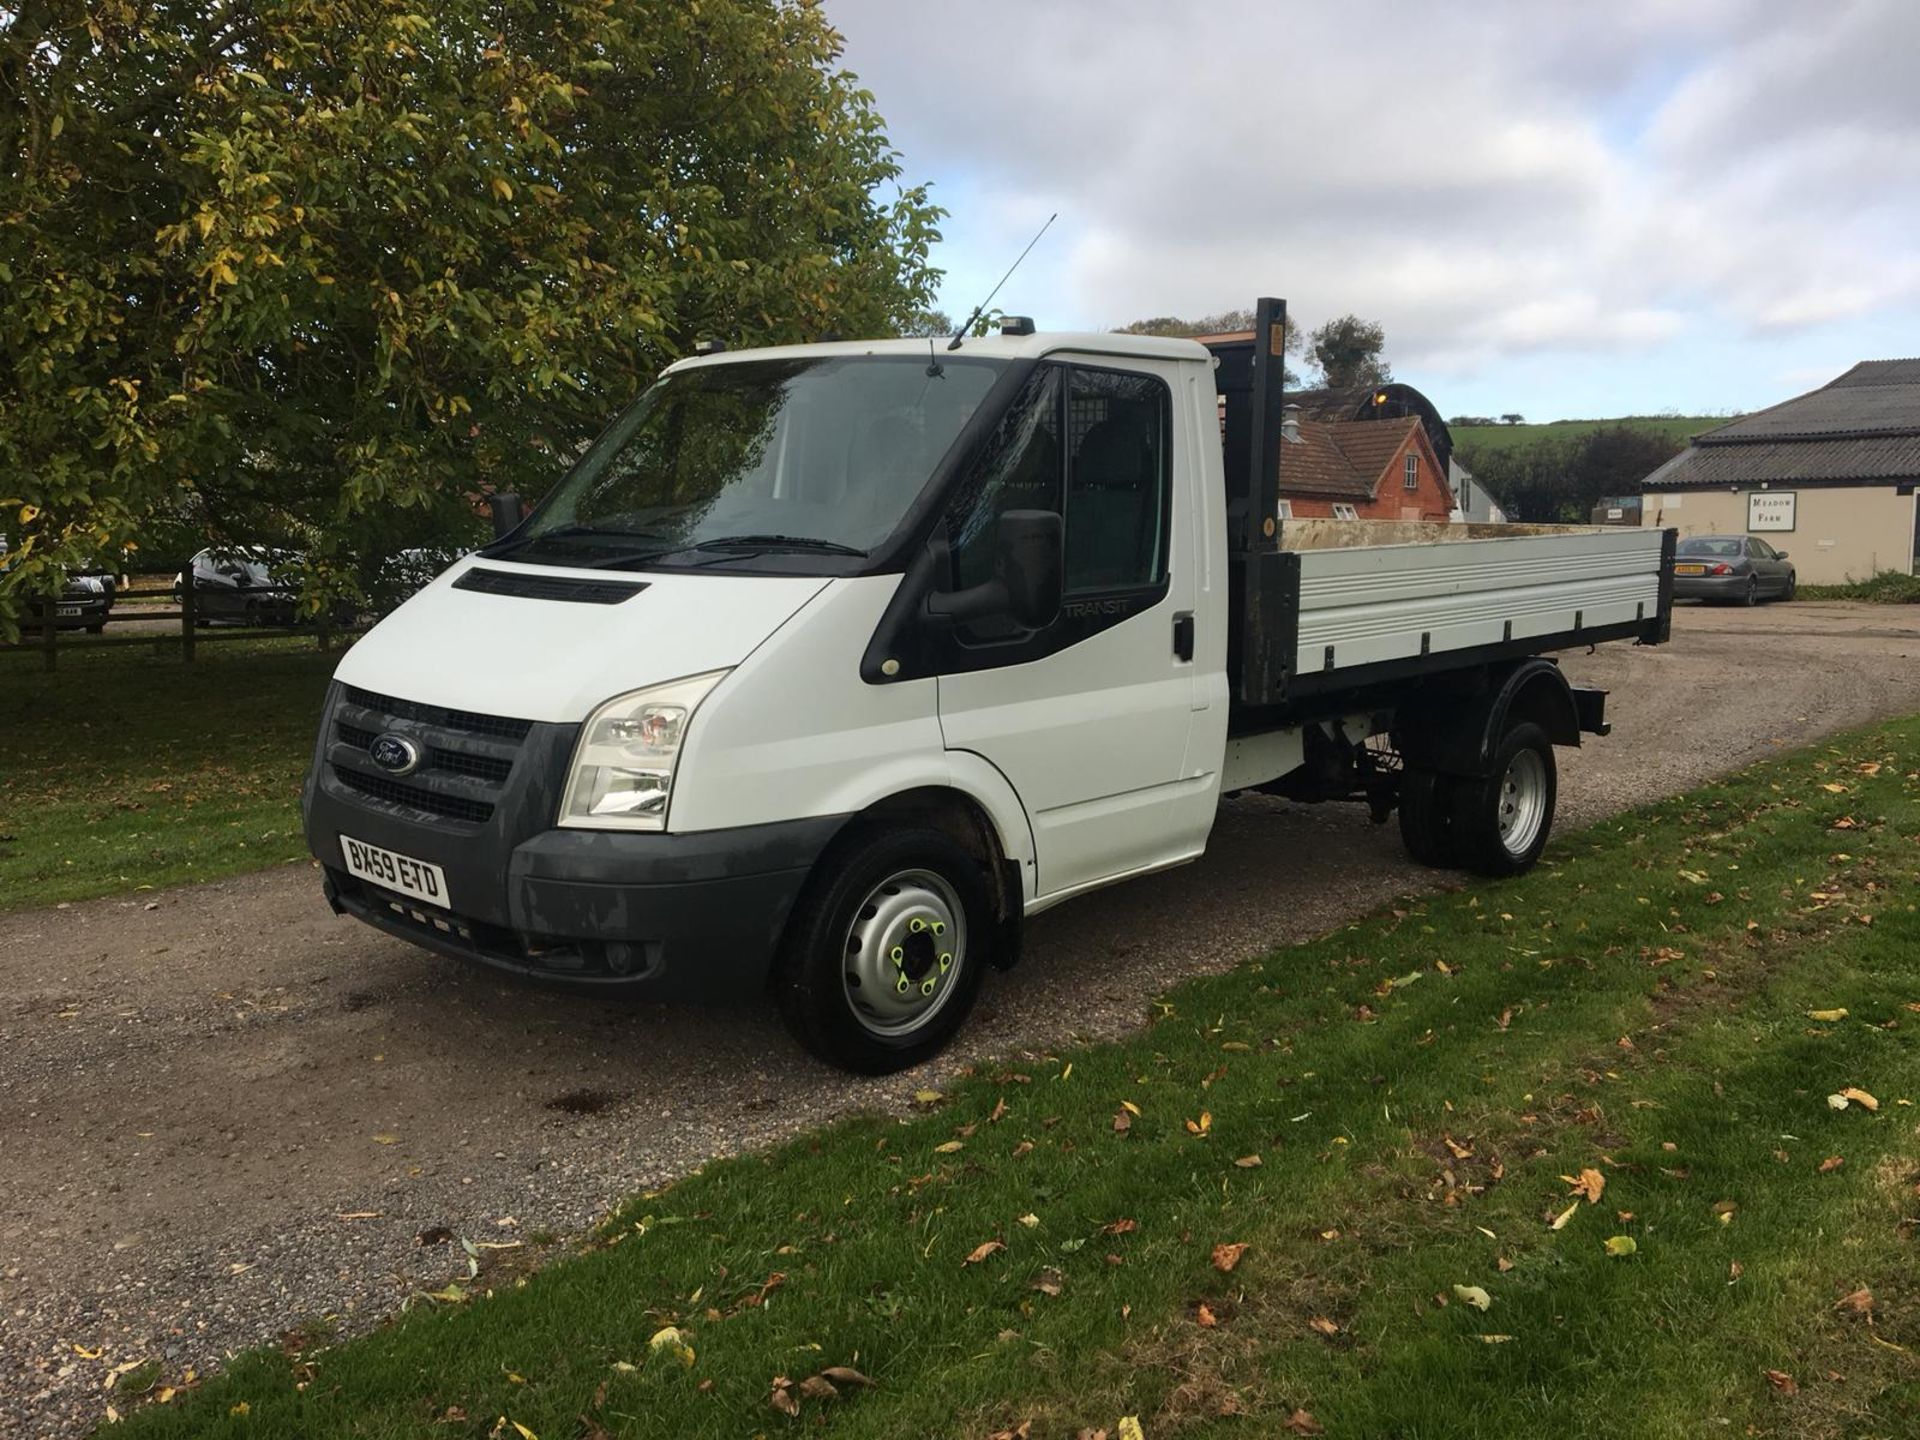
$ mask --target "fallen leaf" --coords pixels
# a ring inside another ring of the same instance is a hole
[[[387,1133],[380,1133],[372,1136],[373,1142],[383,1145],[393,1145],[398,1143],[400,1138],[397,1134]]]
[[[1848,786],[1835,782],[1825,782],[1820,788],[1830,793],[1838,794],[1847,793]]]
[[[1143,1114],[1140,1109],[1135,1103],[1128,1100],[1122,1100],[1121,1105],[1124,1110],[1133,1116],[1139,1117]]]
[[[1202,1303],[1197,1306],[1196,1315],[1196,1320],[1201,1328],[1217,1328],[1219,1321],[1207,1304]]]
[[[1220,1243],[1213,1247],[1211,1257],[1214,1268],[1223,1273],[1232,1272],[1249,1246],[1245,1243]]]
[[[1115,1133],[1125,1134],[1130,1131],[1132,1123],[1132,1117],[1124,1110],[1123,1110],[1115,1113],[1112,1122],[1112,1128]]]
[[[1873,1311],[1875,1302],[1874,1297],[1870,1289],[1863,1287],[1849,1294],[1836,1303],[1833,1308],[1837,1310],[1847,1310],[1854,1313],[1870,1315]]]
[[[1811,1010],[1806,1012],[1809,1019],[1822,1023],[1834,1023],[1848,1018],[1849,1012],[1846,1008]]]
[[[775,1378],[769,1400],[771,1407],[790,1416],[797,1416],[800,1412],[800,1403],[791,1390],[792,1382],[783,1376]]]
[[[1063,1292],[1065,1275],[1057,1269],[1049,1267],[1042,1270],[1031,1283],[1030,1288],[1052,1297],[1057,1297]]]
[[[983,1243],[973,1249],[962,1262],[963,1267],[982,1262],[994,1254],[1006,1248],[1004,1242],[997,1238]]]
[[[1101,1228],[1100,1233],[1116,1236],[1131,1233],[1138,1229],[1138,1222],[1130,1218],[1121,1218],[1109,1223]]]
[[[839,1391],[831,1381],[820,1375],[815,1375],[802,1380],[796,1388],[801,1397],[817,1399],[828,1399],[837,1398]]]
[[[1485,1344],[1501,1344],[1511,1342],[1515,1337],[1509,1334],[1480,1334],[1475,1337]]]
[[[944,1097],[941,1091],[930,1089],[922,1089],[915,1092],[913,1099],[916,1104],[923,1106],[930,1106],[937,1105]]]
[[[1474,1152],[1471,1145],[1463,1145],[1459,1143],[1449,1134],[1443,1134],[1443,1142],[1448,1150],[1456,1160],[1462,1160],[1473,1157]]]
[[[1203,1111],[1197,1121],[1188,1119],[1185,1123],[1187,1131],[1192,1135],[1204,1137],[1210,1132],[1212,1121],[1211,1112]]]
[[[1309,1412],[1302,1408],[1295,1408],[1284,1423],[1284,1428],[1298,1435],[1315,1436],[1325,1434],[1324,1429]]]
[[[1584,1197],[1591,1204],[1598,1204],[1606,1185],[1605,1176],[1598,1170],[1588,1167],[1581,1170],[1578,1177],[1563,1175],[1559,1178],[1573,1187],[1570,1194]]]
[[[1857,1104],[1870,1112],[1875,1112],[1879,1107],[1879,1101],[1870,1093],[1854,1087],[1848,1087],[1839,1092],[1844,1098]]]
[[[1323,1335],[1330,1338],[1339,1334],[1340,1328],[1337,1323],[1325,1316],[1315,1316],[1308,1321],[1310,1328]]]
[[[1842,1111],[1848,1108],[1849,1102],[1848,1098],[1842,1094],[1835,1093],[1827,1096],[1827,1102],[1830,1108],[1837,1111]]]
[[[1124,1416],[1118,1423],[1116,1440],[1144,1440],[1144,1434],[1137,1416]]]
[[[1256,1153],[1238,1158],[1233,1162],[1236,1167],[1245,1169],[1250,1168],[1259,1168],[1262,1164],[1261,1156]]]
[[[1729,1277],[1728,1284],[1732,1284],[1738,1281],[1744,1273],[1744,1267],[1742,1263],[1736,1260],[1729,1263]]]
[[[695,1363],[696,1354],[685,1333],[676,1327],[669,1326],[656,1331],[649,1340],[649,1354],[663,1354],[689,1368]]]
[[[1034,1150],[1033,1142],[1026,1140],[1017,1143],[1011,1153],[1011,1158],[1020,1159]]]
[[[1035,1228],[1041,1223],[1037,1214],[1029,1213],[1019,1217],[1017,1222],[1025,1228]]]
[[[1003,1096],[996,1100],[996,1104],[988,1117],[988,1123],[997,1123],[1007,1112],[1007,1106]]]
[[[1452,1286],[1453,1295],[1461,1301],[1483,1312],[1491,1308],[1491,1299],[1487,1291],[1481,1287],[1456,1284]]]
[[[1823,1174],[1831,1173],[1841,1168],[1845,1162],[1843,1157],[1837,1155],[1828,1157],[1821,1162],[1818,1168],[1818,1173]]]
[[[1637,1242],[1633,1237],[1624,1235],[1611,1236],[1604,1241],[1604,1249],[1609,1256],[1617,1258],[1633,1255],[1637,1250]]]
[[[1557,1231],[1563,1229],[1580,1207],[1578,1200],[1554,1217],[1550,1224],[1550,1230]]]
[[[1768,1369],[1764,1373],[1767,1380],[1775,1389],[1784,1394],[1791,1395],[1797,1393],[1798,1387],[1792,1376],[1779,1370]]]
[[[964,1148],[964,1142],[956,1139],[947,1141],[933,1147],[934,1153],[943,1154],[956,1153]]]
[[[1514,1268],[1513,1262],[1509,1259],[1505,1257],[1498,1257],[1495,1262],[1497,1270],[1502,1273],[1506,1273]]]

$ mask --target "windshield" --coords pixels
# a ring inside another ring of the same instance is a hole
[[[1717,537],[1697,537],[1683,540],[1679,543],[1676,553],[1683,556],[1698,556],[1728,558],[1739,558],[1743,552],[1743,541],[1737,538]]]
[[[597,441],[500,554],[558,563],[626,564],[697,550],[703,560],[774,551],[865,554],[891,534],[1004,367],[1001,362],[943,357],[938,374],[929,375],[927,358],[854,356],[747,361],[701,366],[669,376],[649,390]]]

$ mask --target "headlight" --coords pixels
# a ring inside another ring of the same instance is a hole
[[[664,829],[674,772],[687,727],[700,702],[728,671],[720,670],[632,692],[603,703],[588,718],[574,754],[558,824],[567,827],[650,830]]]

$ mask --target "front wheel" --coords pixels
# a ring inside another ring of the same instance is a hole
[[[1465,862],[1477,873],[1494,877],[1517,875],[1533,867],[1548,840],[1557,797],[1557,775],[1551,740],[1535,722],[1522,722],[1509,729],[1494,752],[1487,779],[1460,788],[1453,821]]]
[[[916,829],[858,831],[827,855],[790,921],[778,994],[782,1016],[800,1043],[826,1062],[855,1073],[880,1074],[907,1068],[937,1054],[960,1028],[975,1002],[995,930],[993,905],[981,864],[942,831]]]

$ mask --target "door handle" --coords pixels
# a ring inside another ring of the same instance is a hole
[[[1176,658],[1183,662],[1190,662],[1194,659],[1195,643],[1195,620],[1192,612],[1179,612],[1173,618],[1173,648]]]

